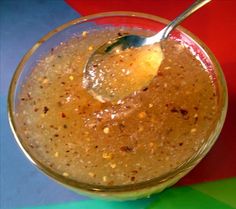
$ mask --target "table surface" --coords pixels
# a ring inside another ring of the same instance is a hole
[[[236,184],[236,180],[230,177],[236,177],[236,159],[235,155],[236,145],[236,133],[234,129],[236,122],[236,55],[235,51],[236,45],[235,39],[236,17],[233,10],[236,6],[236,0],[215,0],[181,24],[195,34],[207,44],[221,64],[228,84],[229,100],[229,107],[226,122],[218,141],[204,160],[189,174],[180,181],[177,185],[191,185],[168,190],[160,195],[155,196],[149,199],[125,203],[120,203],[92,200],[88,198],[74,193],[64,188],[53,181],[40,172],[27,160],[18,147],[11,132],[8,122],[7,113],[7,94],[11,78],[20,60],[38,39],[56,27],[80,16],[99,12],[117,10],[130,10],[155,14],[171,20],[187,7],[193,1],[163,0],[155,1],[151,0],[141,1],[134,0],[120,1],[116,0],[106,1],[94,1],[90,0],[84,1],[69,0],[65,2],[61,0],[20,0],[0,0],[0,144],[0,208],[3,209],[31,207],[45,205],[63,204],[56,207],[52,206],[47,208],[147,208],[157,208],[157,202],[153,200],[159,199],[158,208],[175,208],[167,204],[168,200],[177,205],[187,199],[189,195],[195,196],[195,203],[197,208],[211,204],[209,208],[236,208],[236,203],[232,195],[236,196],[236,189],[231,186]],[[213,180],[225,179],[225,180],[208,184],[192,185],[194,183],[213,181]],[[217,193],[220,187],[222,193]],[[213,202],[218,198],[220,202]],[[180,207],[185,208],[186,204]],[[202,195],[207,193],[209,196]]]

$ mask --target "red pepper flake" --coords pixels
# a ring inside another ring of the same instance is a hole
[[[50,167],[52,168],[54,165],[53,163],[50,163],[49,166]]]
[[[137,174],[139,172],[137,170],[133,170],[131,171],[133,174]]]
[[[44,114],[46,114],[49,110],[50,109],[46,106],[45,105],[43,110]]]
[[[145,91],[149,90],[148,89],[148,87],[146,87],[142,90]]]
[[[196,124],[198,120],[198,116],[197,112],[194,116],[194,124]]]
[[[180,113],[184,116],[188,114],[188,111],[186,109],[180,108]]]
[[[188,110],[187,110],[183,108],[179,108],[173,107],[170,111],[173,113],[179,113],[186,119],[190,118],[186,115],[188,115]]]
[[[27,95],[30,101],[32,98],[32,97],[30,93],[27,93]]]
[[[135,177],[133,175],[131,178],[131,181],[135,181]]]
[[[132,152],[133,150],[133,148],[129,146],[124,146],[120,147],[120,150],[124,152]]]
[[[66,117],[65,113],[62,112],[61,115],[62,118],[65,118]]]
[[[125,127],[125,125],[121,123],[119,123],[118,126],[120,131],[123,132],[123,130]]]
[[[195,106],[194,109],[197,111],[199,108]]]

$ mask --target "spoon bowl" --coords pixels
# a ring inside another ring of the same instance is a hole
[[[178,26],[181,22],[192,14],[199,9],[211,1],[212,0],[197,0],[187,9],[172,21],[163,29],[156,34],[150,37],[145,37],[137,35],[127,35],[119,37],[113,40],[109,40],[108,42],[104,44],[95,51],[89,59],[84,69],[83,84],[84,88],[87,88],[90,93],[97,99],[103,102],[107,101],[116,102],[135,91],[139,90],[149,84],[154,77],[155,73],[150,79],[148,83],[145,79],[142,85],[138,85],[135,90],[135,88],[131,88],[132,91],[124,93],[123,90],[117,91],[117,87],[113,88],[111,86],[103,85],[104,82],[113,82],[104,80],[104,76],[91,79],[91,75],[94,75],[94,63],[98,64],[107,54],[119,53],[128,49],[141,48],[145,46],[157,44],[158,43],[165,39],[167,39],[172,30]],[[161,63],[161,59],[163,59],[163,55],[160,48],[156,51],[160,54],[156,54],[157,62],[151,65],[155,68],[150,70],[156,73]],[[103,66],[99,68],[101,74],[106,74],[106,72],[102,69]],[[133,83],[126,82],[127,87]],[[149,59],[141,62],[146,62],[150,63]]]

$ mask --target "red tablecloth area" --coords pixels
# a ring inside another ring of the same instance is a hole
[[[181,25],[188,29],[206,43],[213,52],[218,60],[224,72],[228,87],[229,101],[228,111],[225,124],[218,140],[211,151],[209,153],[196,168],[180,181],[178,184],[183,185],[232,177],[236,177],[236,0],[212,0],[209,4],[202,8],[182,23]],[[153,14],[171,20],[173,19],[185,9],[194,1],[190,0],[88,0],[84,1],[74,0],[66,0],[66,2],[82,15],[87,15],[101,12],[116,11],[133,11]]]

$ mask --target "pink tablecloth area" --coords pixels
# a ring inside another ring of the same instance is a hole
[[[178,184],[183,185],[232,177],[236,176],[236,130],[235,132],[236,124],[236,51],[236,14],[235,16],[236,1],[232,0],[214,0],[207,5],[181,24],[188,29],[204,41],[213,52],[221,65],[225,75],[228,84],[229,104],[227,118],[221,134],[216,144],[207,156],[194,170],[181,180]],[[85,15],[102,12],[123,10],[124,11],[132,11],[149,13],[163,17],[171,20],[191,4],[194,1],[188,0],[183,1],[177,0],[128,0],[124,1],[118,0],[101,0],[97,1],[91,0],[84,1],[70,0],[66,0],[66,2],[82,15]]]

